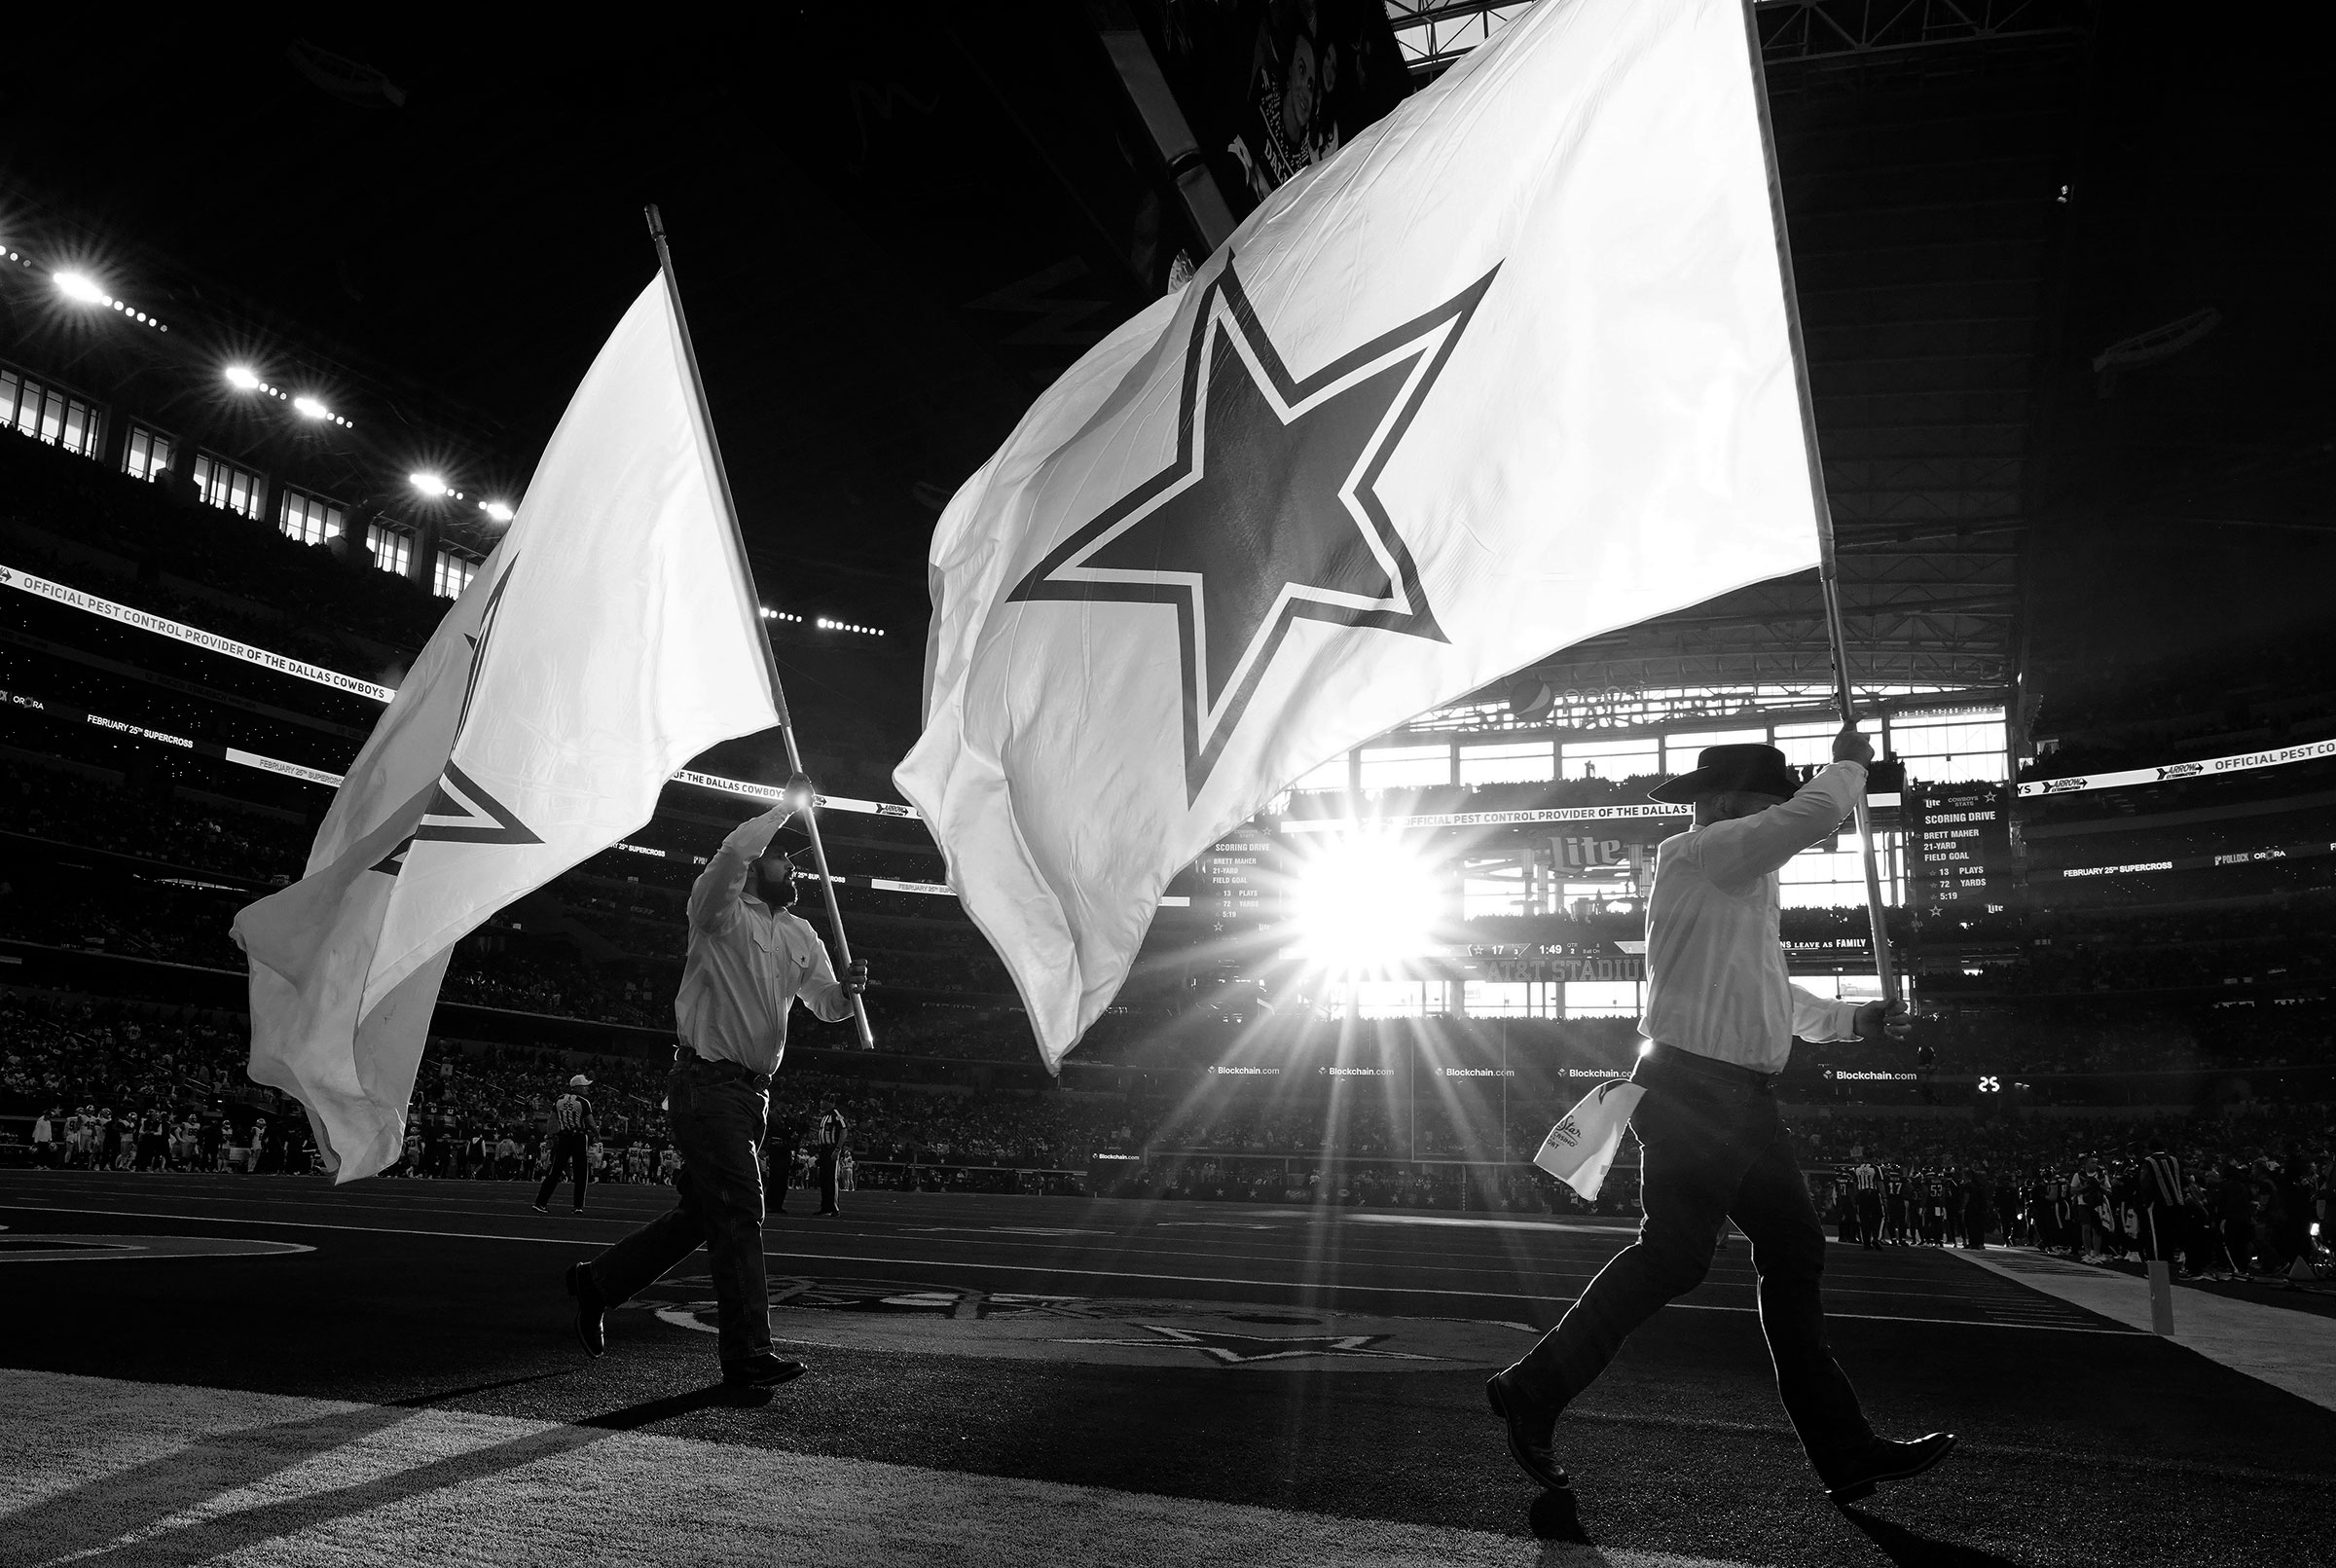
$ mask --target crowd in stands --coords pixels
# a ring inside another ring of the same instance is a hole
[[[349,737],[236,704],[223,703],[190,683],[167,686],[124,674],[33,654],[0,643],[0,687],[30,697],[58,711],[52,723],[78,724],[69,714],[79,710],[106,721],[132,724],[189,741],[203,741],[335,772],[345,767],[362,742],[363,730]]]
[[[274,1126],[265,1170],[305,1170],[306,1121],[296,1105],[247,1080],[248,1036],[241,1019],[140,1003],[0,993],[0,1113],[50,1119],[60,1145],[67,1121],[104,1114],[134,1126],[141,1117],[208,1121],[213,1134]],[[602,1139],[623,1168],[638,1148],[652,1171],[663,1170],[666,1060],[431,1039],[420,1067],[412,1104],[409,1157],[397,1174],[484,1177],[534,1172],[546,1154],[550,1107],[569,1076],[580,1069],[594,1079]],[[772,1122],[807,1145],[810,1126],[823,1110],[841,1109],[852,1125],[860,1163],[1040,1167],[1082,1171],[1092,1150],[1131,1151],[1141,1144],[1127,1102],[1117,1097],[983,1091],[968,1084],[923,1088],[789,1067],[773,1087]],[[118,1141],[77,1152],[76,1164],[144,1168]],[[178,1169],[218,1169],[215,1136],[200,1159],[172,1154],[160,1164]]]
[[[172,485],[148,484],[31,441],[0,446],[0,561],[98,596],[347,674],[395,686],[452,602],[376,565],[350,538],[317,546],[297,543],[273,525],[201,503]],[[889,779],[890,760],[905,751],[907,736],[872,735],[871,662],[892,646],[914,646],[913,638],[894,638],[882,649],[854,643],[831,668],[828,649],[816,641],[797,653],[825,675],[789,688],[796,720],[810,734],[868,739],[865,751],[822,753],[819,770],[829,792],[896,799]],[[273,691],[268,674],[248,665],[224,666],[215,655],[194,679],[253,683],[255,695]],[[233,708],[211,708],[194,736],[221,740],[216,726]],[[134,662],[178,675],[170,656],[144,652]],[[880,684],[887,690],[902,685],[889,670]],[[63,668],[52,665],[43,680],[62,679]],[[352,516],[349,530],[362,534],[367,522]]]
[[[1857,1167],[1870,1166],[1887,1200],[1882,1220],[1893,1242],[1960,1247],[2023,1243],[2093,1262],[2119,1261],[2160,1250],[2185,1276],[2228,1279],[2257,1275],[2317,1279],[2327,1273],[2326,1227],[2336,1223],[2336,1105],[2313,1104],[2258,1109],[2219,1115],[2113,1118],[2032,1116],[1990,1122],[1833,1113],[1794,1118],[1792,1130],[1805,1168],[1817,1172],[1820,1211],[1851,1239],[1863,1222],[1856,1201]],[[2171,1156],[2176,1192],[2165,1192],[2148,1164],[2150,1155]]]
[[[1007,1005],[997,960],[949,900],[858,886],[841,893],[877,971],[882,1068],[846,1076],[792,1058],[774,1091],[774,1124],[796,1137],[829,1107],[850,1119],[864,1185],[916,1180],[907,1171],[1012,1165],[1077,1172],[1097,1154],[1128,1156],[1130,1188],[1222,1197],[1545,1211],[1573,1201],[1520,1165],[1561,1107],[1550,1087],[1517,1096],[1420,1094],[1414,1107],[1368,1092],[1294,1106],[1283,1099],[1025,1092],[995,1065],[1033,1060],[1027,1019]],[[16,442],[0,486],[0,549],[10,564],[334,670],[394,682],[448,602],[340,549],[296,545],[273,529]],[[2247,1190],[2246,1264],[2295,1256],[2295,1191],[2324,1203],[2330,1140],[2323,1111],[2292,1110],[2155,1125],[2069,1120],[1813,1116],[1795,1124],[1812,1170],[1877,1155],[1960,1194],[1984,1172],[1997,1232],[2068,1210],[2079,1256],[2106,1256],[2122,1236],[2135,1146],[2164,1140],[2192,1175],[2228,1258],[2238,1186]],[[108,1167],[309,1171],[305,1114],[244,1075],[245,1030],[233,1016],[0,990],[0,1113],[49,1124],[51,1158]],[[709,796],[636,835],[672,857],[606,852],[547,893],[538,915],[509,915],[461,946],[443,994],[456,1003],[668,1031],[681,949],[680,901],[704,856],[748,806]],[[300,874],[323,792],[254,774],[248,811],[220,802],[239,785],[229,768],[32,715],[11,737],[22,751],[111,753],[119,785],[83,772],[0,760],[6,832],[268,886]],[[65,660],[19,641],[2,649],[8,683],[176,732],[342,767],[375,705],[29,600],[36,634],[88,656]],[[549,1101],[574,1070],[595,1077],[602,1171],[612,1180],[670,1180],[662,1060],[433,1039],[416,1088],[411,1146],[395,1173],[429,1179],[531,1176],[540,1165]],[[2279,974],[2300,990],[2326,985],[2326,908],[2294,901],[2249,911],[2049,917],[2009,930],[2017,960],[1939,986],[2027,999],[2104,997]],[[2336,1056],[2327,1003],[2283,1006],[2248,996],[2248,1008],[1970,1010],[1922,1021],[1920,1038],[1938,1071],[2094,1072],[2325,1062]],[[2048,697],[2035,778],[2209,755],[2327,733],[2336,705],[2233,698],[2250,674],[2192,667],[2119,681],[2120,697],[2090,711]],[[91,873],[65,891],[17,897],[0,882],[0,934],[29,942],[239,970],[226,923],[248,893]],[[1080,1060],[1193,1075],[1241,1036],[1197,1024],[1136,988],[1082,1042]],[[2035,839],[2037,865],[2186,855],[2292,825],[2291,815]],[[1391,814],[1637,802],[1656,780],[1636,777],[1371,792]],[[1633,1043],[1630,1019],[1505,1023],[1510,1049],[1623,1068]],[[1641,935],[1639,916],[1579,913],[1473,922],[1476,940],[1608,942]],[[883,746],[821,761],[829,794],[894,799]],[[837,868],[922,881],[936,874],[930,850],[892,857],[872,825]],[[1863,935],[1857,911],[1789,910],[1783,929],[1791,941]],[[2170,784],[2146,812],[2269,795],[2274,784],[2240,781],[2211,795]],[[2088,898],[2138,903],[2193,885],[2098,878]],[[1353,1044],[1383,1059],[1415,1024],[1370,1022]],[[1901,1046],[1826,1046],[1828,1063],[1899,1065]],[[2039,801],[2028,820],[2080,823],[2106,802]],[[1344,815],[1344,791],[1297,793],[1296,814]],[[1635,1176],[1618,1168],[1604,1202],[1627,1207]],[[2043,1189],[2045,1209],[2002,1208],[2002,1195]],[[319,721],[305,725],[260,713],[253,704],[298,709]],[[929,1006],[887,1000],[886,986],[947,998]],[[244,700],[215,704],[191,687],[208,682]],[[2261,886],[2286,889],[2302,874],[2274,867]],[[802,1021],[799,1043],[829,1038]]]
[[[254,1088],[246,1078],[247,1038],[244,1029],[185,1009],[164,1010],[82,998],[60,1000],[0,992],[0,1103],[49,1122],[53,1162],[95,1169],[307,1170],[310,1149],[305,1115],[271,1092]]]
[[[1497,1097],[1479,1095],[1403,1108],[1371,1092],[1293,1104],[1269,1096],[1175,1101],[1058,1092],[988,1092],[967,1084],[915,1085],[790,1066],[773,1089],[774,1145],[805,1146],[818,1115],[834,1108],[850,1121],[861,1186],[964,1184],[971,1172],[1004,1167],[1082,1173],[1099,1152],[1126,1161],[1107,1189],[1180,1197],[1551,1213],[1588,1208],[1522,1163],[1558,1108],[1548,1095],[1513,1106],[1504,1130]],[[2179,1160],[2186,1184],[2179,1211],[2159,1214],[2185,1273],[2314,1277],[2324,1257],[2309,1226],[2327,1221],[2336,1179],[2336,1107],[2314,1104],[2149,1119],[2036,1114],[1991,1118],[1790,1108],[1787,1121],[1827,1218],[1856,1224],[1849,1171],[1870,1160],[1902,1186],[1907,1222],[1891,1234],[1917,1246],[2025,1241],[2099,1261],[2125,1258],[2145,1243],[2142,1151],[2162,1149]],[[0,1109],[37,1120],[50,1163],[110,1169],[310,1172],[317,1166],[299,1107],[246,1081],[240,1019],[147,1004],[0,995]],[[675,1164],[659,1112],[666,1064],[655,1059],[431,1040],[418,1076],[406,1157],[387,1174],[420,1178],[531,1180],[546,1167],[550,1104],[575,1070],[587,1073],[599,1114],[593,1163],[601,1181],[670,1182]],[[1626,1149],[1596,1208],[1626,1215],[1635,1199],[1635,1167]]]
[[[103,596],[350,673],[365,674],[386,654],[419,649],[446,604],[404,578],[352,563],[348,549],[300,544],[274,529],[75,459],[12,443],[0,455],[6,466],[5,544],[12,564]]]
[[[1308,1160],[1212,1155],[1177,1161],[1120,1179],[1116,1186],[1122,1194],[1191,1200],[1318,1204],[1344,1207],[1442,1209],[1536,1215],[1577,1213],[1619,1215],[1635,1212],[1638,1187],[1636,1170],[1615,1169],[1594,1202],[1587,1202],[1532,1167],[1433,1162],[1407,1163],[1363,1161],[1326,1164]]]
[[[2092,669],[2093,683],[2085,690],[2047,691],[2029,729],[2044,747],[2034,763],[2022,767],[2022,779],[2062,778],[2237,753],[2325,736],[2336,723],[2336,684],[2310,674],[2324,667],[2324,636],[2307,632],[2254,634],[2234,625],[2211,654],[2186,649],[2181,656],[2141,664],[2118,664],[2111,655]]]
[[[258,882],[300,873],[315,832],[307,823],[261,812],[213,807],[186,796],[142,791],[75,772],[0,759],[0,820],[8,831],[62,844],[94,848]]]
[[[1930,1012],[1916,1018],[1910,1039],[1941,1074],[2104,1074],[2320,1066],[2336,1063],[2336,1007],[2324,1001],[2264,1002],[2236,1005],[2061,1007],[2050,1011],[2007,1006],[1980,1010]],[[1858,1071],[1907,1067],[1906,1047],[1887,1042],[1837,1042],[1797,1046],[1795,1061]]]
[[[2336,1026],[2325,1003],[2298,1000],[2330,977],[2322,910],[2299,906],[2287,911],[2212,917],[2194,932],[2176,916],[2104,917],[2030,940],[1973,973],[1932,975],[1924,983],[1939,1005],[1917,1023],[1917,1037],[1939,1073],[2084,1074],[2313,1064],[2336,1057]],[[442,992],[445,1001],[658,1030],[670,1028],[682,941],[678,915],[641,918],[644,940],[590,960],[558,931],[562,903],[546,902],[551,921],[510,912],[458,947]],[[237,971],[245,965],[228,930],[247,892],[84,872],[32,897],[14,890],[0,869],[0,936],[52,946]],[[926,998],[966,995],[972,1005],[921,1007],[906,999],[887,1007],[886,1051],[1003,1063],[1033,1060],[1026,1019],[1004,999],[1008,982],[966,923],[877,919],[860,928],[859,949],[876,965],[878,1001],[888,989]],[[1228,1032],[1203,1029],[1131,991],[1128,1014],[1105,1018],[1081,1046],[1081,1061],[1196,1069],[1223,1053]],[[266,828],[269,819],[185,812],[148,820],[170,827],[175,859],[235,859],[247,823]],[[1516,1020],[1478,1022],[1478,1031],[1501,1029],[1517,1048],[1557,1047],[1586,1031],[1628,1032],[1629,1022]],[[1807,1060],[1845,1070],[1894,1065],[1897,1048],[1847,1043],[1803,1049]],[[1810,932],[1847,926],[1839,911],[1807,911]],[[2190,995],[2143,1007],[2135,996],[2187,986]],[[113,839],[125,855],[154,847],[134,830]],[[2101,999],[2100,1016],[2088,1015],[2082,998]],[[1955,1004],[1978,996],[1984,1011]],[[35,810],[22,820],[51,826]]]
[[[2240,984],[2278,977],[2281,984],[2296,986],[2319,985],[2336,976],[2336,967],[2324,937],[2300,937],[2283,941],[2270,937],[2227,942],[2182,938],[2134,946],[2078,941],[2029,944],[2024,968],[1995,989],[2044,993],[2090,992],[2127,993]]]

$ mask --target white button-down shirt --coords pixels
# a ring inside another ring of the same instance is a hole
[[[1795,1036],[1814,1041],[1854,1039],[1856,1003],[1830,1002],[1790,983],[1781,938],[1778,869],[1797,853],[1832,835],[1863,790],[1866,769],[1857,763],[1836,762],[1819,773],[1790,800],[1749,817],[1705,824],[1661,842],[1648,910],[1648,1001],[1639,1033],[1667,1046],[1771,1075],[1784,1070]]]
[[[756,1073],[775,1073],[784,1054],[789,1007],[799,997],[819,1017],[834,1023],[851,1015],[851,999],[835,977],[826,948],[807,922],[789,913],[774,910],[743,890],[750,863],[761,857],[791,811],[782,805],[733,830],[694,885],[688,903],[689,946],[675,1006],[678,1038],[700,1057],[738,1063]]]

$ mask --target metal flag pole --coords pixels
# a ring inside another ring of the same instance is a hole
[[[1754,0],[1741,0],[1741,5],[1777,255],[1807,465],[1820,551],[1819,575],[1839,709],[1845,727],[1856,722],[1851,679],[1846,657],[1835,533],[1819,447],[1777,156]],[[1899,1002],[1900,989],[1892,961],[1870,812],[1862,792],[1852,809],[1861,848],[1872,947],[1884,1003]]]
[[[736,506],[678,287],[678,283],[659,209],[653,202],[643,210],[672,301],[698,412],[712,459],[738,569],[758,602]],[[853,961],[816,814],[816,801],[805,801],[797,807],[811,844],[835,944],[835,961],[848,969]],[[757,633],[790,773],[803,774],[801,755],[768,633],[757,623]],[[875,1041],[861,996],[852,996],[853,1015],[862,1047],[872,1049]]]

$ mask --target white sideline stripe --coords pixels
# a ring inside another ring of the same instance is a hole
[[[361,1208],[402,1215],[433,1215],[473,1219],[501,1217],[509,1205],[448,1207],[390,1201],[368,1201],[338,1190],[329,1200],[292,1195],[231,1197],[211,1193],[183,1195],[183,1201],[205,1206],[226,1204],[272,1205],[280,1208],[316,1208],[345,1214]],[[912,1234],[936,1246],[964,1247],[1033,1248],[1048,1246],[1048,1242],[1015,1234],[1016,1227],[982,1226],[960,1227],[902,1224],[858,1229],[848,1225],[819,1227],[822,1235],[869,1241]],[[1164,1225],[1217,1224],[1221,1222],[1149,1222],[1127,1228],[1093,1233],[1114,1236],[1123,1244],[1113,1249],[1113,1256],[1133,1260],[1175,1258],[1209,1258],[1231,1263],[1265,1257],[1278,1260],[1290,1256],[1286,1248],[1265,1252],[1247,1252],[1139,1245],[1150,1230]],[[1389,1265],[1413,1272],[1436,1271],[1445,1275],[1496,1271],[1490,1268],[1472,1266],[1483,1261],[1482,1255],[1449,1252],[1427,1252],[1415,1245],[1399,1255],[1412,1261]],[[1904,1291],[1836,1284],[1830,1287],[1829,1297],[1837,1299],[1843,1295],[1888,1296],[1935,1299],[1936,1292],[1925,1290]],[[232,1216],[211,1213],[165,1215],[148,1212],[96,1209],[78,1210],[62,1209],[58,1212],[114,1213],[206,1222],[237,1222]],[[612,1213],[604,1206],[584,1217],[589,1223],[636,1224],[649,1217],[641,1213]],[[1351,1249],[1338,1255],[1341,1262],[1372,1264],[1398,1255],[1380,1252],[1365,1253]],[[472,1236],[482,1233],[416,1229],[399,1233]],[[1630,1233],[1624,1228],[1584,1227],[1588,1231],[1618,1236]],[[1296,1211],[1276,1211],[1294,1219],[1322,1220],[1324,1216]],[[1587,1279],[1596,1270],[1543,1270]],[[1339,1224],[1376,1217],[1334,1215],[1331,1217]],[[1883,1280],[1910,1281],[1919,1276],[1888,1275]],[[1482,1222],[1487,1224],[1536,1224],[1530,1222]],[[1473,1225],[1475,1221],[1425,1222]],[[275,1218],[262,1222],[284,1224],[297,1222]],[[5,1192],[0,1192],[0,1208],[10,1207]],[[578,1245],[595,1245],[591,1238],[577,1237]],[[847,1258],[847,1254],[803,1255]],[[2065,1316],[2055,1312],[2055,1321],[2065,1323]],[[532,1235],[511,1239],[545,1240]],[[332,1228],[330,1222],[322,1222],[321,1227]]]
[[[1051,1567],[1183,1568],[1223,1561],[1254,1568],[1747,1568],[1742,1562],[1619,1549],[1572,1548],[1463,1528],[1359,1518],[835,1458],[637,1431],[616,1431],[440,1408],[420,1409],[29,1371],[0,1372],[9,1421],[0,1425],[0,1531],[24,1568],[110,1555],[235,1562],[244,1568],[374,1568],[385,1558],[533,1566],[615,1563],[769,1564],[776,1547],[802,1568],[1018,1568],[1040,1559]]]
[[[2174,1341],[2213,1363],[2336,1411],[2336,1319],[2178,1287],[2173,1297]],[[2035,1261],[2060,1263],[2073,1272],[2014,1270],[1974,1253],[1953,1255],[1995,1275],[2148,1333],[2153,1331],[2147,1279],[2064,1261],[2022,1247],[2016,1252]]]
[[[304,1207],[328,1208],[339,1213],[361,1207],[394,1213],[456,1216],[473,1219],[501,1213],[500,1209],[425,1207],[392,1202],[369,1202],[347,1195],[334,1196],[329,1203],[310,1198],[287,1196],[243,1198],[210,1195],[185,1198],[191,1204],[266,1203],[288,1208]],[[990,1227],[950,1234],[935,1233],[956,1227],[900,1225],[896,1232],[935,1246],[962,1247],[1032,1248],[1048,1245]],[[1263,1254],[1121,1245],[1113,1256],[1145,1261],[1157,1258],[1209,1258],[1234,1262],[1264,1257],[1280,1259],[1289,1256],[1287,1250]],[[297,1226],[307,1222],[285,1219],[248,1220],[221,1214],[165,1214],[161,1212],[103,1209],[69,1209],[55,1205],[23,1204],[27,1208],[50,1206],[58,1212],[107,1214],[228,1223],[247,1222]],[[351,1225],[316,1221],[317,1228],[342,1228],[414,1235],[446,1235],[468,1239],[506,1239],[531,1241],[557,1241],[565,1238],[378,1225]],[[1392,1264],[1414,1272],[1431,1269],[1446,1275],[1496,1271],[1469,1265],[1478,1260],[1473,1255],[1444,1253],[1432,1255],[1413,1251],[1404,1256],[1432,1261]],[[1837,1282],[1830,1288],[1829,1298],[1838,1300],[1844,1295],[1908,1297],[1920,1300],[1937,1298],[1933,1291],[1903,1291],[1846,1286]],[[1096,1269],[1056,1269],[1074,1275],[1179,1280],[1209,1278],[1173,1273],[1144,1273]],[[872,1242],[896,1236],[893,1229],[821,1228],[821,1235]],[[1484,1294],[1490,1298],[1570,1302],[1571,1296],[1529,1296],[1508,1293],[1478,1293],[1421,1288],[1421,1294],[1470,1295]],[[861,1254],[842,1252],[797,1253],[767,1252],[765,1257],[811,1258],[845,1262],[859,1260]],[[1853,1313],[1833,1309],[1831,1317],[1866,1316],[1882,1321],[1961,1322],[1966,1320]],[[609,1214],[604,1208],[588,1217],[592,1222],[634,1224],[640,1216]],[[986,1261],[962,1265],[1005,1270],[1040,1267],[1002,1261]],[[1341,1262],[1376,1263],[1386,1255],[1340,1254]],[[1700,1303],[1676,1303],[1686,1310],[1757,1310]],[[1141,1240],[1145,1226],[1135,1230],[1101,1232],[1127,1241]],[[1596,1270],[1544,1270],[1588,1280]],[[2065,1315],[2046,1307],[2052,1326],[2068,1327]],[[1332,1288],[1405,1291],[1405,1286],[1356,1286]],[[601,1245],[594,1237],[569,1237],[580,1247]],[[952,1266],[938,1258],[930,1260],[931,1266]],[[1367,1217],[1339,1216],[1340,1223]],[[0,1193],[0,1208],[11,1206]],[[1894,1280],[1913,1276],[1885,1276]]]
[[[1459,1227],[1482,1229],[1540,1231],[1612,1235],[1624,1234],[1636,1227],[1624,1224],[1602,1224],[1579,1222],[1369,1213],[1356,1213],[1339,1217],[1344,1223]]]
[[[1053,1274],[1076,1278],[1163,1281],[1184,1284],[1225,1284],[1285,1291],[1342,1291],[1393,1295],[1420,1295],[1568,1305],[1577,1297],[1533,1295],[1525,1293],[1301,1281],[1274,1281],[1246,1278],[927,1258],[875,1258],[854,1253],[804,1253],[765,1249],[765,1258],[846,1265],[874,1264],[931,1269],[971,1269],[992,1272]],[[4,1206],[33,1211],[169,1219],[190,1222],[351,1231],[363,1233],[524,1242],[578,1247],[595,1246],[589,1239],[503,1233],[484,1233],[379,1225],[357,1225],[306,1221],[213,1217],[11,1202]],[[1828,1320],[1913,1323],[1951,1328],[2028,1330],[2038,1331],[2125,1334],[2127,1330],[1902,1315],[1827,1311]],[[1668,1306],[1678,1310],[1757,1314],[1759,1307],[1672,1301]]]

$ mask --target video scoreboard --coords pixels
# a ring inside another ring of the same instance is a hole
[[[1941,914],[1998,912],[2009,903],[2019,878],[2010,840],[2011,787],[2003,784],[1911,784],[1902,796],[1910,899],[1919,912]]]
[[[1281,861],[1285,850],[1278,836],[1251,825],[1237,830],[1206,851],[1194,863],[1190,896],[1192,913],[1214,935],[1226,936],[1254,932],[1279,923],[1283,917]]]

